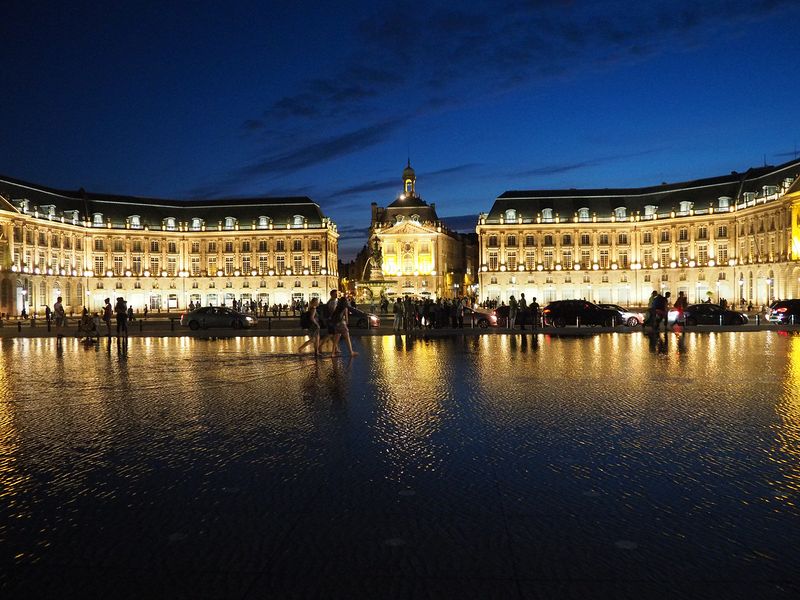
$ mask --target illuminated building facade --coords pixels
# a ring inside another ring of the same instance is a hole
[[[372,203],[372,215],[368,251],[374,253],[375,246],[380,249],[381,262],[380,277],[384,283],[383,292],[390,296],[409,294],[414,296],[431,297],[454,297],[472,293],[476,266],[475,244],[466,236],[449,230],[438,217],[433,203],[429,205],[417,194],[415,173],[409,162],[403,173],[403,192],[385,208]],[[365,275],[370,273],[370,263],[366,263]]]
[[[691,302],[725,299],[730,303],[743,301],[761,305],[778,298],[800,297],[800,193],[797,182],[800,161],[795,160],[780,166],[753,168],[746,172],[689,182],[634,189],[508,191],[497,198],[490,212],[480,214],[477,229],[480,247],[479,298],[486,299],[508,302],[510,296],[525,293],[527,300],[536,296],[540,304],[562,299],[583,298],[594,301],[636,305],[645,304],[652,290],[671,291],[673,298],[682,290]]]
[[[316,297],[325,298],[338,284],[337,264],[338,240],[337,228],[311,199],[304,197],[193,201],[160,200],[56,190],[0,177],[0,312],[11,314],[35,310],[41,313],[45,304],[51,306],[62,295],[67,311],[79,313],[84,306],[94,311],[102,307],[105,298],[124,297],[135,310],[181,310],[193,303],[231,306],[233,300],[284,304]]]

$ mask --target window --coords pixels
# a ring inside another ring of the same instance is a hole
[[[536,244],[535,240],[535,236],[531,235],[526,235],[525,240],[525,246],[529,247],[531,246],[535,246]]]
[[[38,245],[43,246],[47,245],[46,244],[46,237],[44,232],[40,232],[38,236]]]
[[[211,253],[216,253],[217,251],[217,245],[215,241],[209,241],[208,244],[208,252]]]
[[[517,220],[517,213],[515,209],[509,209],[505,211],[505,221],[508,222],[513,222]]]
[[[729,208],[731,199],[732,198],[725,196],[718,198],[719,204],[719,208],[721,209],[725,209]]]
[[[298,252],[302,251],[302,240],[296,239],[294,240],[293,241],[293,250],[294,252]]]
[[[283,240],[277,240],[276,243],[275,251],[278,252],[284,252],[285,250],[285,241]]]
[[[190,262],[190,271],[192,276],[200,276],[200,257],[191,257]]]
[[[670,241],[670,231],[665,229],[660,231],[660,242],[664,243]]]
[[[217,256],[209,256],[208,259],[208,266],[207,270],[209,275],[214,275],[217,271]]]
[[[233,257],[225,257],[224,262],[224,271],[226,275],[232,275],[234,270],[234,261]]]
[[[102,239],[95,239],[94,242],[94,250],[97,251],[103,251],[104,249],[104,240]]]
[[[708,249],[706,244],[699,244],[698,247],[698,261],[701,265],[705,265],[708,260]]]
[[[727,225],[720,225],[717,229],[717,238],[727,238],[728,236],[728,230]]]
[[[124,257],[120,256],[115,256],[113,259],[113,269],[114,275],[119,276],[123,275],[124,269]]]
[[[251,270],[251,259],[249,255],[247,256],[243,256],[242,259],[242,271],[245,273],[249,273]]]
[[[581,267],[584,269],[591,269],[591,250],[581,250]]]
[[[229,230],[231,230],[235,228],[236,222],[236,218],[232,217],[225,217],[224,222],[224,229]]]
[[[544,264],[544,268],[549,270],[553,268],[554,264],[553,256],[554,256],[553,250],[544,250],[543,256],[544,256],[543,262]]]
[[[292,220],[294,228],[299,228],[303,226],[304,222],[304,217],[301,215],[294,215]]]
[[[653,262],[652,250],[643,250],[643,264],[644,268],[649,268],[652,266]]]
[[[168,252],[171,253],[177,253],[177,243],[173,241],[169,242],[168,243]]]
[[[164,225],[166,229],[171,231],[176,229],[176,219],[173,217],[167,217],[164,221]]]
[[[124,240],[120,239],[114,239],[113,242],[113,251],[118,252],[123,252],[125,248],[124,247]]]
[[[160,259],[157,257],[150,257],[150,272],[155,275],[160,274]]]
[[[579,221],[585,222],[590,220],[589,208],[583,207],[578,210],[578,215]]]
[[[568,246],[572,245],[572,239],[570,234],[564,234],[562,237],[562,246]]]
[[[669,265],[671,262],[671,257],[670,248],[660,248],[660,263],[662,267],[670,266]]]
[[[644,216],[647,217],[651,217],[651,218],[656,215],[657,209],[658,207],[654,205],[645,205],[644,209],[645,213]]]
[[[708,238],[708,228],[705,226],[699,226],[697,232],[697,239],[702,240],[704,240]]]
[[[132,259],[132,269],[131,269],[133,273],[139,275],[142,271],[142,258],[139,256],[134,256]]]
[[[277,255],[279,256],[276,256],[276,268],[277,272],[281,274],[285,272],[285,256],[281,255]]]
[[[506,239],[506,246],[509,247],[516,247],[517,245],[517,239],[515,235],[508,235]]]
[[[624,220],[626,217],[626,207],[617,207],[614,211],[615,218],[620,220]]]
[[[94,271],[96,276],[103,276],[105,271],[104,262],[104,256],[94,256]]]
[[[531,250],[527,250],[525,256],[525,268],[530,271],[534,269],[536,265],[535,256],[535,251]]]
[[[312,239],[311,242],[311,251],[320,251],[321,249],[321,243],[319,239]]]
[[[681,201],[679,204],[679,212],[683,214],[687,213],[692,209],[693,205],[694,204],[690,201]]]
[[[314,274],[318,274],[320,271],[320,256],[318,255],[312,255],[311,258],[311,272]]]
[[[600,233],[599,236],[599,244],[602,245],[608,245],[609,243],[609,237],[608,233]]]
[[[562,253],[562,264],[563,268],[568,270],[573,268],[573,256],[571,250],[563,250]]]
[[[261,274],[267,273],[269,268],[268,265],[268,255],[259,255],[258,259],[259,261],[259,270]]]
[[[196,218],[192,218],[191,223],[191,228],[192,230],[197,231],[201,230],[203,226],[203,220],[195,217]]]
[[[600,269],[605,270],[609,268],[609,251],[606,249],[604,249],[599,251],[599,263]]]
[[[542,218],[543,222],[552,222],[553,220],[553,209],[551,208],[544,208],[546,209],[542,209]]]
[[[488,258],[488,268],[493,271],[497,270],[499,265],[498,254],[499,253],[495,250],[489,251]]]
[[[688,245],[680,245],[678,249],[679,251],[679,261],[678,259],[679,264],[684,265],[688,263]]]
[[[618,245],[627,245],[628,243],[628,235],[626,232],[622,232],[618,234],[618,239],[617,241]]]
[[[169,276],[175,276],[177,272],[177,258],[168,258],[167,263],[167,270]]]
[[[651,244],[652,242],[652,232],[648,231],[644,231],[646,232],[643,232],[643,236],[642,243],[647,244]]]
[[[269,224],[269,220],[267,216],[259,216],[258,219],[258,228],[261,229],[265,229],[267,228]]]
[[[727,264],[728,260],[728,247],[726,243],[724,244],[717,244],[717,257],[719,265]]]
[[[496,248],[499,247],[499,239],[497,235],[490,235],[488,239],[488,247],[492,248]]]
[[[544,236],[543,246],[553,246],[554,244],[554,236],[550,234],[548,234]]]
[[[103,215],[100,213],[94,213],[93,218],[93,225],[96,227],[101,227],[103,224]]]
[[[583,245],[591,245],[591,238],[590,234],[586,233],[582,233],[580,236],[580,244]]]
[[[241,251],[244,252],[248,252],[248,254],[251,250],[251,242],[249,241],[242,241],[241,244]]]
[[[516,251],[509,251],[506,255],[506,260],[507,268],[511,271],[516,271],[518,266],[517,263],[517,255]]]
[[[132,251],[135,252],[142,252],[142,249],[143,245],[141,240],[134,240],[132,243]],[[77,244],[76,245],[76,249],[80,249]]]
[[[265,240],[259,240],[258,245],[258,251],[261,252],[268,252],[269,248],[268,247],[268,242]]]
[[[618,251],[618,263],[620,267],[624,269],[628,268],[629,264],[629,259],[627,251]]]
[[[200,251],[200,242],[194,240],[191,244],[191,252],[194,253],[199,253]]]
[[[151,240],[150,247],[150,252],[156,252],[156,253],[160,251],[160,247],[159,242],[158,240]]]
[[[303,269],[303,259],[302,255],[293,255],[293,272],[296,274],[300,274]]]

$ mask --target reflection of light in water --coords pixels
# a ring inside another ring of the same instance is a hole
[[[780,490],[780,499],[791,505],[795,504],[794,498],[790,497],[800,491],[800,337],[791,337],[788,355],[788,361],[783,393],[776,405],[776,410],[781,420],[776,432],[778,446],[772,454],[772,460],[779,464],[784,473],[784,479],[777,483]]]
[[[447,348],[443,349],[447,356],[442,356],[441,341],[414,340],[412,351],[406,352],[397,349],[395,337],[385,336],[380,340],[383,348],[382,360],[373,366],[376,389],[379,394],[376,421],[376,436],[393,468],[390,477],[398,479],[413,474],[413,470],[435,470],[443,458],[432,438],[440,429],[445,406],[452,397],[452,387],[449,375],[451,355]]]
[[[13,509],[18,510],[16,495],[21,487],[30,477],[22,473],[18,467],[18,454],[20,450],[19,437],[14,422],[14,408],[13,399],[3,394],[0,398],[0,501]],[[0,390],[6,390],[10,388],[5,360],[13,360],[12,352],[5,354],[0,352]]]

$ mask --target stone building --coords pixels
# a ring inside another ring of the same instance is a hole
[[[259,301],[268,305],[327,296],[330,289],[337,287],[338,235],[336,225],[323,215],[318,205],[306,197],[233,199],[206,201],[179,201],[63,191],[0,177],[0,313],[19,314],[22,310],[42,312],[44,305],[52,305],[60,294],[68,311],[98,310],[106,297],[123,296],[136,311],[182,310],[190,303],[229,305],[234,301]]]
[[[509,296],[524,292],[528,300],[535,295],[540,303],[579,297],[599,302],[642,305],[653,290],[685,293],[691,302],[725,298],[730,302],[750,301],[759,306],[777,298],[800,297],[800,196],[797,183],[800,161],[794,160],[779,166],[753,168],[749,171],[683,183],[631,189],[507,191],[497,198],[489,212],[480,214],[476,230],[480,239],[479,298],[508,302]]]
[[[389,296],[408,295],[436,298],[460,296],[473,293],[475,280],[477,254],[474,238],[450,230],[437,216],[435,205],[426,203],[417,193],[415,172],[408,162],[402,177],[403,190],[394,201],[386,207],[380,207],[373,201],[369,240],[366,251],[374,258],[377,254],[380,264],[378,269],[374,269],[375,261],[365,261],[363,279],[380,285],[374,287]]]

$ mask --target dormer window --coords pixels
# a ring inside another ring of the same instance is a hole
[[[726,196],[722,196],[724,197],[719,197],[718,201],[718,205],[720,209],[724,209],[729,208],[731,198]]]
[[[404,216],[402,215],[397,215],[395,219],[395,222],[399,224],[400,223],[404,221]]]
[[[79,212],[76,210],[73,210],[69,211],[65,211],[65,217],[67,217],[71,220],[72,224],[77,224],[79,219]]]
[[[296,227],[302,227],[304,223],[304,217],[301,215],[294,215],[292,221],[293,226]]]
[[[626,218],[626,207],[618,207],[614,209],[614,215],[616,219],[623,220]]]
[[[103,225],[103,217],[102,213],[94,213],[93,216],[93,226],[96,227],[102,227]]]
[[[508,222],[515,222],[517,219],[517,213],[515,209],[509,209],[505,211],[505,221]]]
[[[266,216],[259,216],[258,219],[258,228],[260,229],[264,229],[268,228],[269,222],[269,218]]]
[[[173,217],[168,217],[164,219],[163,223],[166,230],[175,230],[176,228],[176,219]]]
[[[45,205],[41,207],[43,215],[44,216],[51,220],[55,217],[56,208],[55,205]]]
[[[746,203],[749,203],[754,201],[756,196],[755,192],[744,192],[743,196]]]
[[[655,205],[645,205],[644,208],[644,216],[647,217],[651,217],[655,215],[658,207]]]
[[[679,207],[680,213],[685,214],[689,212],[692,208],[694,204],[690,201],[681,201],[679,205]]]
[[[130,227],[133,229],[140,229],[142,226],[141,221],[141,217],[138,215],[131,215],[129,218]]]
[[[546,208],[542,210],[542,220],[545,222],[552,222],[553,220],[553,209],[551,208]]]
[[[420,221],[420,216],[417,214],[413,214],[412,216],[411,214],[410,220],[415,223],[419,223]]]
[[[198,231],[202,230],[203,224],[203,220],[200,218],[194,217],[191,221],[191,229],[194,231]]]
[[[18,203],[19,208],[22,213],[27,213],[29,209],[29,200],[25,199],[21,199]]]
[[[224,222],[224,228],[227,230],[232,230],[235,228],[236,222],[236,218],[232,217],[225,217]]]
[[[590,213],[589,208],[585,207],[578,209],[578,215],[579,221],[589,221],[590,219]]]
[[[762,187],[763,191],[763,195],[765,196],[769,196],[777,193],[777,186],[770,185],[766,185]]]

